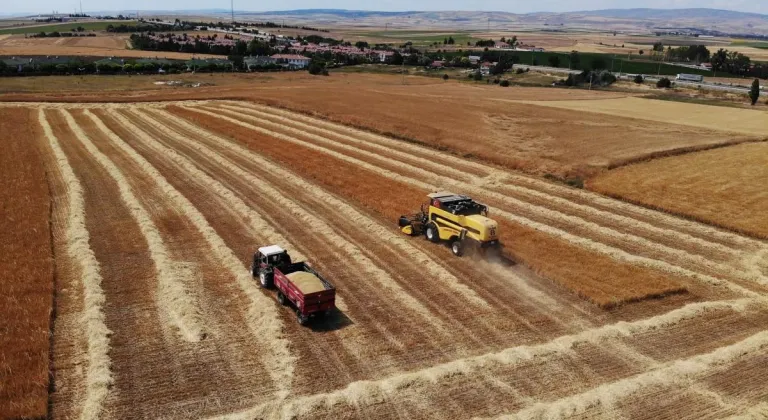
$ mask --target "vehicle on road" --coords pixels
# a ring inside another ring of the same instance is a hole
[[[453,255],[462,256],[465,250],[471,247],[483,249],[498,249],[499,245],[498,234],[498,223],[488,217],[488,207],[473,200],[469,197],[448,192],[438,192],[427,195],[430,201],[422,205],[420,212],[409,216],[400,216],[399,225],[403,233],[413,236],[424,234],[427,239],[436,243],[442,241],[449,241]]]
[[[701,75],[690,74],[686,74],[680,73],[682,74],[677,74],[676,79],[677,80],[695,82],[703,82],[705,78]]]
[[[283,306],[291,306],[296,310],[298,324],[306,325],[311,318],[328,314],[335,308],[335,287],[318,273],[306,262],[292,262],[289,253],[277,245],[260,247],[254,255],[251,270],[254,279],[258,278],[261,286],[266,289],[277,288],[277,301]]]

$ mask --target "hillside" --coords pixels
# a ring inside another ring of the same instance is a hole
[[[237,14],[260,20],[279,19],[288,22],[311,22],[318,25],[345,25],[359,27],[377,27],[387,25],[391,28],[406,28],[427,27],[436,29],[443,28],[481,29],[504,29],[511,25],[525,29],[556,29],[617,30],[625,32],[647,33],[656,30],[679,30],[726,34],[768,35],[768,15],[713,9],[698,8],[694,9],[613,9],[559,13],[544,12],[524,14],[503,12],[465,11],[414,11],[392,12],[333,9],[313,9],[263,12],[241,12]]]

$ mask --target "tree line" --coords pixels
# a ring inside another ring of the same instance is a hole
[[[82,33],[81,31],[75,32],[62,32],[54,31],[49,33],[43,32],[39,32],[41,33],[29,35],[29,37],[36,38],[42,38],[71,37],[94,37],[98,36],[94,33]]]

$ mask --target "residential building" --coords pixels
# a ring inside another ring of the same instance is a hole
[[[244,66],[247,70],[251,70],[254,68],[262,67],[268,65],[277,63],[277,59],[269,56],[256,56],[254,57],[248,57],[244,58],[243,62]]]
[[[296,68],[300,69],[308,67],[310,62],[310,58],[299,55],[293,54],[276,54],[271,56],[272,59],[275,59],[276,63],[284,66],[285,67]]]

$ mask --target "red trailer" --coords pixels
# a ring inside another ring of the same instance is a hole
[[[258,277],[262,288],[278,288],[277,299],[282,305],[293,306],[296,310],[298,322],[302,325],[306,324],[311,317],[326,314],[335,308],[335,287],[305,262],[293,263],[287,251],[278,246],[274,246],[262,247],[255,253],[251,270],[254,278]]]

